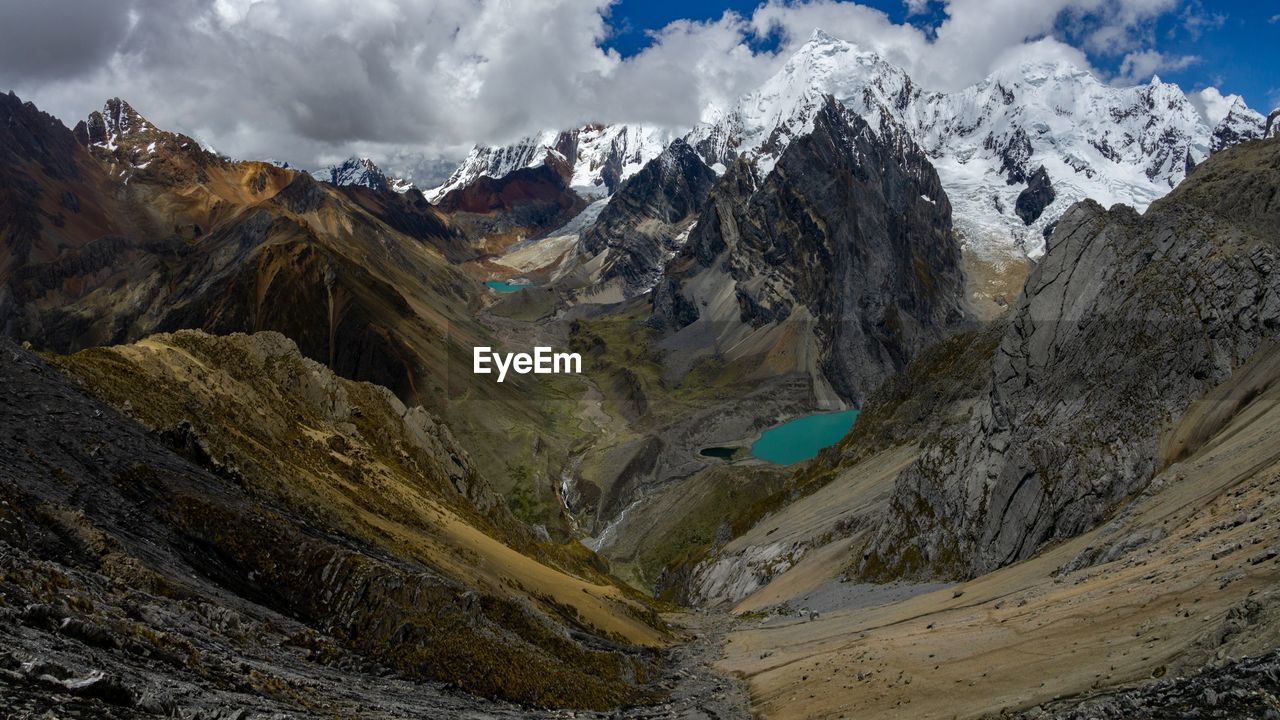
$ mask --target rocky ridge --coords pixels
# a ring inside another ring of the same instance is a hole
[[[1280,180],[1280,140],[1246,143],[1219,153],[1195,170],[1177,190],[1141,215],[1126,206],[1106,210],[1091,201],[1076,204],[1063,218],[1014,309],[991,374],[988,397],[962,427],[923,449],[919,461],[899,477],[891,510],[859,566],[864,575],[876,578],[926,575],[973,576],[1028,557],[1046,543],[1085,532],[1143,486],[1157,470],[1194,450],[1194,442],[1171,443],[1164,433],[1208,390],[1228,379],[1277,333],[1280,314],[1280,276],[1275,273],[1280,214],[1273,193]]]
[[[380,677],[445,681],[480,695],[545,706],[612,707],[636,693],[650,662],[623,640],[645,625],[624,608],[631,602],[571,555],[558,556],[506,513],[444,428],[420,409],[407,409],[383,389],[345,381],[299,355],[295,345],[277,334],[220,338],[190,332],[55,359],[87,392],[26,351],[6,343],[0,365],[7,463],[0,471],[7,563],[6,596],[21,601],[18,622],[5,631],[20,659],[52,652],[72,669],[88,660],[114,677],[63,689],[118,706],[142,705],[148,711],[229,701],[228,693],[249,682],[252,703],[306,707],[305,687],[330,664],[376,688]],[[12,655],[4,661],[5,682],[28,683]],[[613,602],[621,622],[611,630],[593,629]],[[568,582],[560,594],[535,578],[546,571]],[[89,394],[98,394],[147,423],[147,427]],[[326,693],[316,700],[351,709],[348,701]],[[55,640],[60,635],[100,650],[88,652]],[[53,591],[43,578],[61,576],[65,591]],[[472,561],[450,559],[466,547]],[[493,540],[475,542],[477,530]]]
[[[596,220],[581,232],[577,246],[580,257],[577,263],[599,266],[587,269],[596,292],[599,285],[616,279],[621,285],[621,296],[627,298],[645,293],[657,282],[667,262],[683,245],[701,208],[718,177],[686,143],[676,139],[657,157],[647,163],[637,172],[622,182]],[[559,275],[563,276],[578,269],[572,266],[560,268]]]
[[[412,182],[387,176],[371,159],[353,156],[338,164],[311,173],[317,180],[337,186],[357,186],[385,192],[389,191],[404,193],[415,187]]]
[[[738,344],[725,339],[735,333],[749,334],[812,318],[820,373],[843,401],[857,404],[887,376],[905,367],[913,355],[963,321],[959,248],[951,231],[950,206],[937,176],[921,149],[889,121],[875,129],[830,97],[814,117],[812,132],[791,142],[767,176],[747,162],[735,162],[716,187],[672,272],[653,297],[655,322],[684,334],[712,333],[724,347]]]

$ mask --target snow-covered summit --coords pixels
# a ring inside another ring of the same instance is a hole
[[[318,180],[337,186],[360,186],[382,191],[406,192],[414,187],[411,182],[387,176],[373,161],[367,158],[353,156],[338,164],[313,172],[312,175]]]
[[[1017,245],[1033,257],[1043,251],[1044,233],[1073,202],[1088,197],[1107,205],[1123,202],[1141,209],[1170,190],[1209,152],[1210,129],[1181,89],[1155,78],[1148,84],[1125,88],[1108,86],[1088,72],[1067,63],[1030,63],[1005,69],[969,87],[948,94],[923,90],[905,72],[873,53],[818,30],[762,87],[744,96],[715,122],[698,125],[687,138],[710,164],[744,155],[767,173],[791,139],[804,133],[821,96],[831,95],[877,128],[903,129],[930,155],[953,205],[956,227],[972,247]],[[1044,167],[1056,191],[1056,200],[1029,225],[1015,212],[1016,200],[1038,168]]]
[[[865,52],[818,29],[808,42],[789,58],[780,71],[755,90],[743,95],[730,109],[703,113],[715,119],[699,124],[685,138],[709,163],[726,165],[739,155],[754,161],[764,175],[771,169],[790,141],[811,131],[813,118],[828,95],[832,95],[848,108],[863,116],[872,127],[880,127],[882,117],[897,118],[910,110],[910,104],[920,93],[906,73],[870,52]]]
[[[1216,152],[1244,141],[1266,137],[1276,132],[1274,126],[1276,113],[1271,113],[1272,123],[1268,125],[1268,118],[1249,108],[1239,96],[1232,96],[1227,112],[1213,130],[1211,144],[1211,151]]]
[[[593,124],[569,131],[548,131],[529,136],[507,146],[475,146],[455,171],[442,185],[427,191],[426,196],[434,202],[453,190],[465,187],[481,177],[501,178],[519,169],[553,165],[563,174],[569,185],[581,194],[593,197],[609,194],[622,181],[636,172],[651,159],[658,156],[676,134],[661,128],[639,125],[607,125]]]
[[[765,83],[726,106],[707,106],[700,123],[683,136],[708,165],[720,171],[737,158],[747,159],[766,175],[792,140],[811,131],[814,117],[828,95],[862,117],[875,132],[907,136],[927,152],[950,198],[955,226],[970,249],[1017,250],[1034,257],[1043,252],[1045,238],[1063,212],[1075,202],[1089,197],[1106,206],[1121,202],[1141,210],[1168,192],[1214,150],[1279,129],[1238,100],[1214,129],[1179,87],[1154,77],[1149,83],[1118,88],[1067,62],[1030,62],[1007,66],[971,86],[947,93],[923,89],[902,69],[877,54],[818,30]],[[661,152],[674,134],[649,127],[595,125],[569,131],[539,133],[507,147],[476,147],[447,182],[427,194],[434,200],[483,176],[499,178],[520,168],[553,164],[582,195],[602,196]],[[1020,194],[1038,191],[1049,203],[1033,213],[1017,212]]]

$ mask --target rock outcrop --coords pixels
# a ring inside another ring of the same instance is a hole
[[[700,322],[716,333],[739,332],[742,327],[763,331],[791,322],[804,326],[810,322],[818,350],[817,368],[841,398],[856,405],[887,376],[904,368],[915,354],[963,322],[960,250],[952,232],[949,202],[925,154],[888,117],[875,129],[829,96],[814,114],[812,133],[791,141],[769,174],[760,178],[755,166],[743,160],[734,164],[716,186],[671,276],[654,298],[655,320],[660,325],[691,328]],[[693,309],[700,317],[690,324]]]
[[[677,139],[666,150],[621,184],[594,224],[583,231],[579,239],[580,254],[593,258],[607,252],[594,279],[599,283],[616,278],[622,282],[624,296],[629,297],[648,291],[661,276],[665,264],[680,248],[717,178],[715,174],[688,145]]]
[[[1018,195],[1015,205],[1015,212],[1023,221],[1028,226],[1035,222],[1053,202],[1056,197],[1056,193],[1045,168],[1042,164],[1032,175],[1027,182],[1027,187]]]
[[[1141,215],[1122,205],[1108,211],[1088,200],[1066,212],[1014,309],[991,372],[989,391],[965,425],[923,449],[920,459],[898,478],[892,506],[858,568],[870,578],[976,575],[1028,557],[1045,543],[1085,532],[1145,485],[1158,469],[1196,450],[1194,444],[1170,442],[1164,435],[1194,401],[1225,380],[1257,350],[1280,335],[1280,208],[1274,197],[1280,181],[1280,141],[1251,142],[1219,153],[1198,167],[1180,187]]]
[[[569,186],[569,167],[556,161],[532,167],[522,167],[500,178],[481,176],[471,183],[448,193],[435,202],[439,208],[454,215],[457,222],[464,222],[476,234],[510,233],[522,237],[556,227],[574,216],[586,206],[586,202]]]

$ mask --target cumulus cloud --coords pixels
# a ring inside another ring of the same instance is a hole
[[[1125,54],[1119,69],[1118,77],[1124,81],[1137,82],[1146,81],[1159,72],[1166,72],[1184,69],[1198,62],[1199,58],[1193,55],[1169,55],[1153,50],[1145,50]]]
[[[1228,113],[1233,103],[1241,98],[1237,95],[1223,95],[1217,87],[1207,87],[1197,92],[1191,93],[1188,96],[1192,103],[1200,112],[1210,126],[1216,126]]]
[[[909,16],[919,15],[927,12],[931,3],[931,0],[904,0],[904,5],[906,6]]]
[[[628,59],[603,48],[612,32],[611,0],[365,0],[358,5],[338,0],[122,0],[46,0],[0,3],[0,89],[11,88],[72,124],[110,95],[124,97],[160,126],[183,131],[235,156],[276,158],[311,166],[355,153],[372,156],[396,171],[439,167],[430,158],[461,155],[472,142],[500,143],[543,128],[569,127],[588,121],[645,122],[685,128],[695,122],[708,103],[724,103],[763,82],[816,27],[874,50],[908,71],[923,86],[946,90],[966,85],[1010,63],[1049,59],[1089,66],[1086,52],[1123,58],[1121,75],[1127,80],[1195,59],[1165,56],[1149,47],[1154,18],[1177,8],[1175,0],[904,0],[911,12],[925,12],[935,2],[944,19],[929,31],[892,21],[884,12],[855,3],[830,0],[768,0],[747,17],[730,12],[710,21],[677,21],[650,34],[650,46]],[[776,51],[752,50],[764,36],[780,39]]]

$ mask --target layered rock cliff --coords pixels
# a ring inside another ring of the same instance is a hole
[[[927,575],[976,575],[1025,558],[1047,543],[1089,530],[1146,484],[1156,471],[1196,450],[1196,440],[1167,434],[1188,407],[1280,334],[1280,244],[1280,206],[1275,199],[1280,180],[1280,140],[1249,143],[1217,153],[1171,194],[1141,215],[1123,205],[1107,210],[1088,200],[1066,212],[1014,309],[991,372],[988,392],[965,425],[923,449],[919,461],[899,477],[890,511],[858,567],[864,575],[875,578]]]
[[[856,405],[887,376],[902,369],[917,352],[963,322],[961,252],[952,232],[949,202],[926,156],[892,120],[885,117],[876,129],[829,97],[813,115],[811,133],[792,141],[769,174],[761,177],[756,167],[744,161],[731,166],[714,190],[680,259],[672,266],[671,278],[654,293],[655,322],[688,333],[708,331],[720,335],[759,331],[793,322],[810,328],[818,350],[816,366],[841,398]]]

